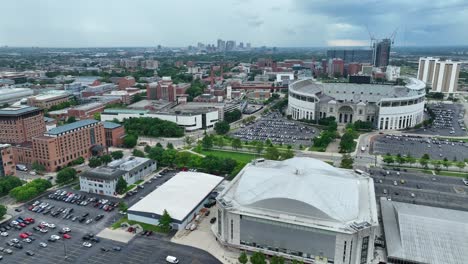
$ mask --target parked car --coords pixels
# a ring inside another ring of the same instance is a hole
[[[82,246],[83,244],[83,246],[88,248],[92,247],[92,244],[88,242],[83,242]]]

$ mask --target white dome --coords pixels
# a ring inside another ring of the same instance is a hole
[[[242,206],[272,211],[281,215],[299,216],[339,222],[343,223],[357,219],[359,215],[360,178],[351,171],[339,169],[319,160],[305,157],[297,157],[283,161],[267,161],[248,166],[241,175],[233,194],[233,199]]]

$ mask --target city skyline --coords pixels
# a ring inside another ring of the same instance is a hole
[[[353,46],[369,46],[370,40],[367,27],[376,38],[388,37],[398,28],[395,46],[419,46],[464,45],[468,35],[463,29],[468,23],[465,12],[468,3],[461,1],[433,1],[429,3],[397,1],[376,4],[371,1],[357,3],[350,1],[342,1],[339,6],[325,1],[316,1],[312,2],[295,0],[281,1],[266,1],[236,0],[220,3],[213,0],[206,0],[202,4],[182,0],[160,3],[142,0],[137,0],[130,5],[123,1],[101,1],[97,3],[87,0],[71,5],[55,0],[47,0],[40,3],[28,0],[17,3],[10,2],[4,4],[4,9],[18,12],[7,12],[0,20],[4,26],[0,30],[1,45],[25,47],[140,47],[160,45],[174,47],[194,46],[198,42],[215,44],[217,39],[242,41],[257,46],[298,47]],[[23,19],[18,20],[16,15],[22,13]]]

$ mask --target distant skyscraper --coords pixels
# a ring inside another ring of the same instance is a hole
[[[217,42],[217,50],[220,51],[224,51],[226,48],[226,42],[224,40],[220,39],[218,39]]]
[[[425,58],[420,58],[419,61],[419,65],[418,69],[417,78],[422,81],[429,85],[432,85],[434,75],[434,71],[436,63],[439,61],[439,58],[427,57]]]
[[[230,51],[234,50],[236,46],[236,42],[232,40],[230,40],[226,42],[226,51]]]
[[[251,43],[246,43],[246,48],[249,49],[251,48]]]
[[[239,43],[239,48],[242,49],[244,48],[244,43],[242,42]]]
[[[390,52],[391,46],[391,40],[389,39],[384,39],[374,44],[373,55],[373,65],[376,67],[384,67],[388,65],[389,63]]]
[[[454,62],[450,60],[440,61],[436,62],[434,71],[434,75],[432,85],[432,91],[435,92],[450,93],[457,92],[458,85],[458,81],[460,69],[461,64],[458,62]]]
[[[339,58],[343,59],[344,63],[347,64],[354,62],[365,63],[371,63],[372,61],[372,50],[345,50],[339,49],[341,50],[327,50],[327,59],[329,60],[335,58]]]

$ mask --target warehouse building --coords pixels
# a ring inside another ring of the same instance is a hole
[[[276,255],[309,263],[366,264],[373,260],[375,234],[378,226],[378,221],[373,181],[368,175],[356,173],[350,170],[339,169],[319,160],[303,157],[297,157],[283,161],[256,160],[246,166],[217,198],[218,211],[217,216],[218,222],[211,228],[217,239],[225,246],[250,251],[258,251],[268,255]]]
[[[441,264],[456,264],[467,263],[468,257],[468,212],[397,202],[389,201],[385,198],[381,198],[381,208],[388,262],[399,264],[418,264],[422,263]]]
[[[204,204],[209,198],[213,190],[223,181],[223,177],[215,176],[210,174],[195,172],[180,172],[161,186],[149,194],[140,201],[128,209],[128,219],[153,225],[157,225],[165,209],[171,217],[173,222],[170,226],[174,229],[184,229],[190,221],[194,219],[199,210],[203,208]]]

